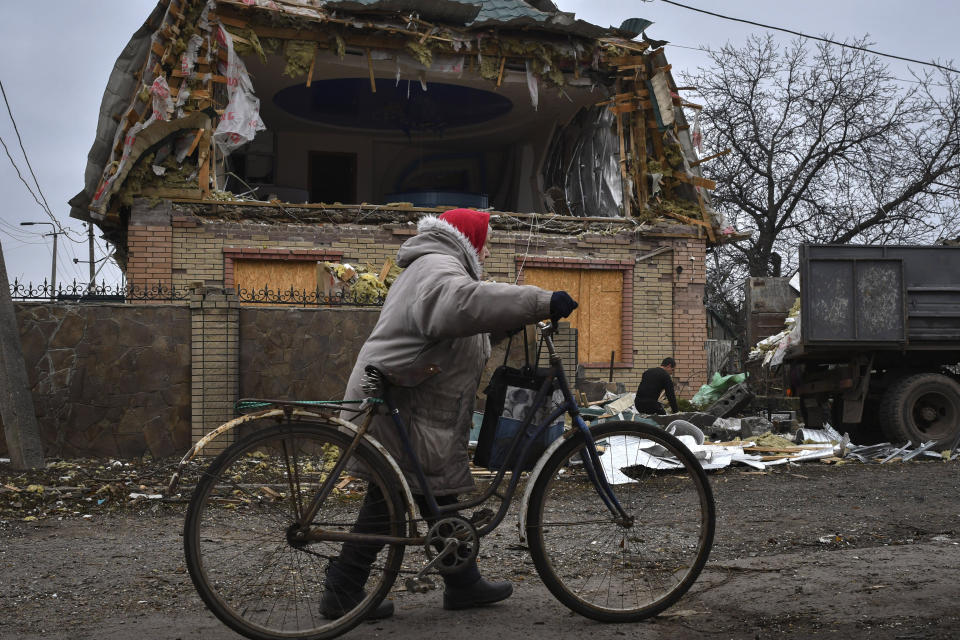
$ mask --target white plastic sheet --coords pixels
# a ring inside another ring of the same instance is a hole
[[[532,106],[535,111],[538,110],[539,98],[539,82],[537,77],[533,70],[532,65],[530,60],[526,60],[526,77],[527,85],[530,96]]]
[[[173,111],[174,105],[168,84],[164,76],[158,76],[154,81],[151,87],[150,92],[152,96],[152,102],[153,114],[150,121],[155,119],[166,121],[170,119]]]
[[[229,102],[214,134],[214,139],[220,149],[225,155],[252,140],[258,132],[266,128],[259,114],[259,99],[255,96],[252,83],[244,64],[234,50],[232,38],[225,28],[221,25],[217,33],[218,41],[228,50],[228,61],[225,67],[221,64],[221,72],[227,77]]]

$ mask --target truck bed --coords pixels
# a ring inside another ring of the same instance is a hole
[[[787,355],[790,360],[836,355],[838,360],[867,349],[885,360],[905,351],[933,362],[957,362],[960,358],[960,247],[936,246],[815,245],[807,244],[800,247],[801,293],[801,339]]]

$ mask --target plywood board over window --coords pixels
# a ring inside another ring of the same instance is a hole
[[[338,262],[342,261],[342,251],[323,249],[318,250],[237,248],[225,248],[224,253],[224,282],[227,287],[234,288],[241,293],[241,301],[251,297],[258,301],[267,298],[275,299],[278,294],[287,294],[293,289],[299,295],[313,296],[319,286],[321,293],[326,293],[320,278],[325,272],[318,264],[325,261]],[[269,289],[270,295],[264,296],[263,289]]]
[[[238,290],[244,289],[248,292],[256,294],[266,288],[274,292],[283,292],[292,290],[299,291],[315,292],[317,285],[317,261],[289,260],[253,260],[241,259],[234,262],[234,280]]]
[[[626,359],[623,352],[624,339],[623,315],[624,293],[624,271],[617,269],[526,267],[524,271],[524,284],[532,284],[550,290],[565,290],[578,301],[579,307],[569,318],[570,324],[578,330],[579,340],[578,359],[586,366],[609,366],[612,352],[615,363],[624,363]]]

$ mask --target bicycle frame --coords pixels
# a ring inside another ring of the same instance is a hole
[[[562,366],[562,361],[551,338],[556,331],[555,324],[539,323],[539,328],[549,354],[550,371],[539,389],[524,421],[512,441],[506,457],[510,459],[519,448],[519,454],[515,456],[510,480],[497,511],[492,520],[477,530],[481,538],[496,529],[505,517],[519,482],[528,450],[534,440],[539,436],[563,414],[569,414],[575,428],[563,436],[570,437],[578,433],[584,437],[588,456],[583,458],[585,470],[595,489],[615,520],[627,522],[630,518],[621,505],[602,471],[600,459],[591,433],[579,412],[579,408],[570,390]],[[360,428],[354,441],[331,472],[321,488],[301,515],[299,524],[306,540],[349,540],[391,544],[423,544],[423,537],[400,537],[352,533],[335,534],[331,532],[309,531],[309,525],[337,481],[349,455],[364,436],[370,422],[371,412]],[[443,506],[438,505],[410,441],[407,429],[391,396],[389,386],[384,386],[384,403],[400,435],[406,453],[412,460],[429,512],[421,515],[431,519],[483,504],[498,491],[506,472],[506,467],[501,467],[488,487],[481,495],[471,500]],[[552,411],[542,423],[531,427],[532,417],[555,386],[563,392],[564,402]]]

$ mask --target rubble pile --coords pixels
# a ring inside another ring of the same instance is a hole
[[[352,265],[348,263],[341,263],[321,262],[318,267],[318,280],[322,295],[328,298],[348,298],[363,302],[371,302],[382,300],[386,295],[389,288],[402,270],[389,259],[378,274],[373,272],[369,266]]]
[[[749,356],[750,361],[762,360],[763,367],[776,367],[782,364],[785,353],[791,346],[800,343],[800,298],[797,299],[784,321],[784,329],[778,333],[761,340],[751,349]]]
[[[608,394],[604,399],[582,409],[581,413],[587,421],[601,422],[619,420],[637,421],[662,428],[676,436],[695,454],[705,470],[721,469],[735,463],[761,470],[774,466],[814,461],[830,464],[853,462],[882,464],[932,458],[948,461],[960,459],[960,440],[939,448],[936,442],[930,441],[916,447],[908,443],[899,447],[887,442],[873,445],[858,445],[850,441],[849,435],[839,433],[828,424],[822,429],[801,428],[795,420],[787,424],[784,433],[773,432],[783,427],[759,416],[727,417],[730,412],[721,416],[706,411],[681,413],[661,416],[638,414],[633,406],[634,393]],[[681,466],[678,461],[652,442],[638,444],[640,451],[640,465],[650,468],[667,470]]]

